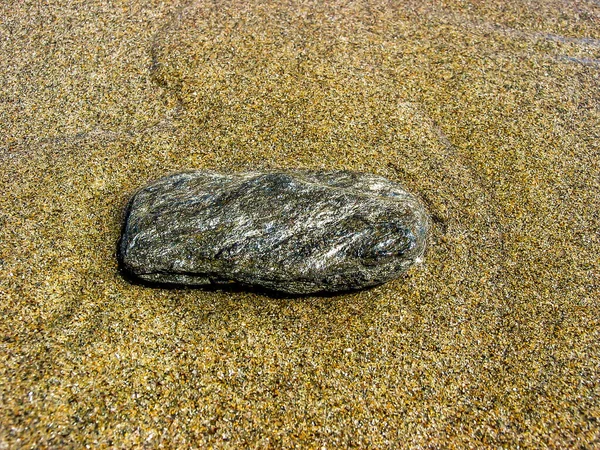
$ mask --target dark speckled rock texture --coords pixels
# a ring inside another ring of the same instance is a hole
[[[377,285],[397,277],[421,258],[424,253],[429,222],[427,214],[419,200],[399,185],[380,176],[342,171],[322,172],[308,171],[224,173],[197,171],[167,176],[138,191],[129,204],[119,251],[120,262],[127,272],[146,281],[189,285],[240,284],[293,294],[346,291]]]

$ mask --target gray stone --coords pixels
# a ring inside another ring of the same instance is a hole
[[[130,201],[119,247],[120,266],[130,274],[146,281],[187,285],[238,284],[295,294],[352,290],[381,284],[398,276],[421,259],[424,252],[429,222],[428,215],[417,198],[403,189],[401,185],[376,175],[340,171],[326,172],[304,171],[226,173],[195,171],[167,176],[138,191]]]

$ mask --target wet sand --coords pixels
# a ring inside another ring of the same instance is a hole
[[[592,1],[451,2],[416,2],[157,2],[107,5],[91,2],[20,3],[0,5],[0,302],[3,318],[0,322],[0,448],[129,448],[133,447],[382,448],[596,448],[600,443],[600,3]],[[346,169],[376,173],[400,182],[426,202],[434,222],[424,263],[396,281],[365,291],[330,297],[276,298],[255,292],[155,289],[129,283],[118,274],[115,252],[125,204],[134,190],[165,174],[194,167],[227,170],[274,168]]]

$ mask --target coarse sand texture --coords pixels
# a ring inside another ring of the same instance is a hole
[[[600,3],[594,0],[302,1],[51,1],[2,2],[0,13],[0,449],[41,448],[600,448]],[[375,288],[334,296],[285,297],[244,290],[162,289],[129,283],[119,274],[116,253],[126,203],[137,189],[163,176],[190,169],[227,171],[270,170],[348,170],[379,175],[402,184],[422,201],[432,218],[425,260],[398,279]]]

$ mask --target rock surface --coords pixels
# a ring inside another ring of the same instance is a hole
[[[428,216],[419,200],[399,185],[380,176],[343,171],[327,172],[306,171],[225,173],[195,171],[167,176],[138,191],[130,201],[118,252],[122,268],[130,274],[150,282],[192,285],[226,284],[233,283],[296,294],[343,291],[377,285],[395,278],[420,259],[424,252],[429,222]]]

